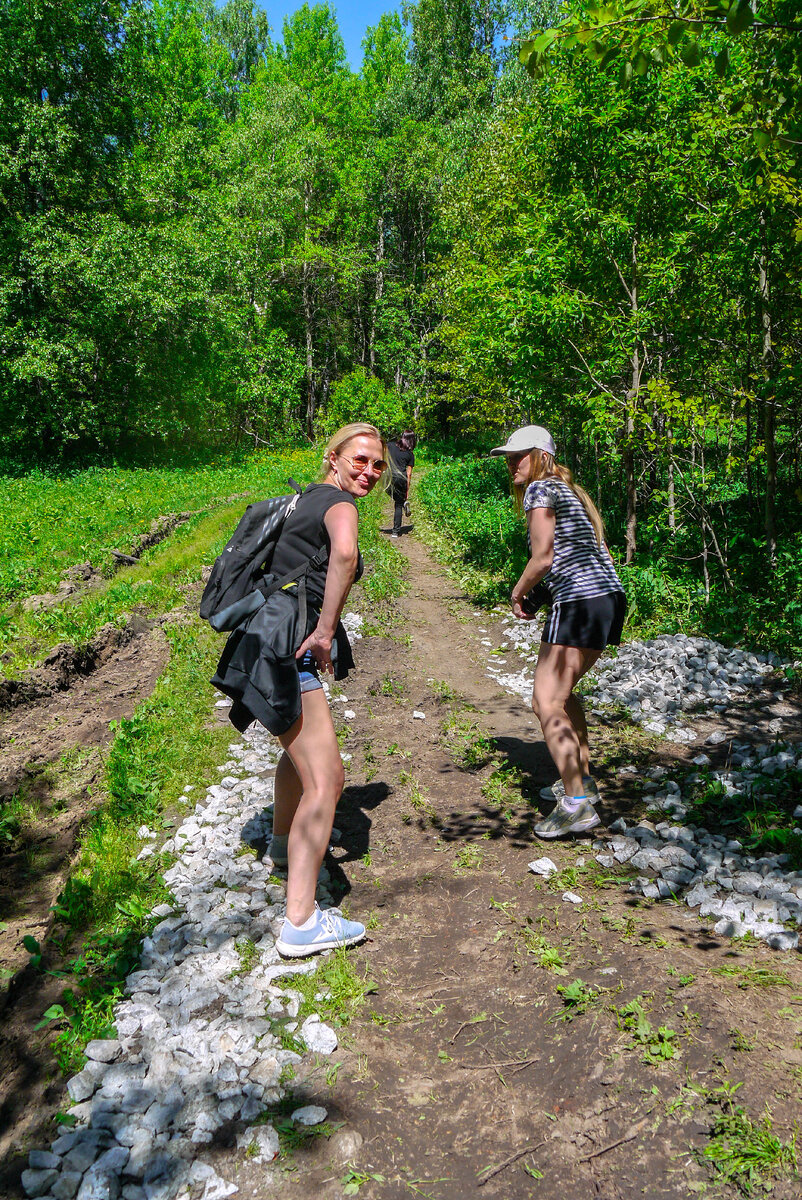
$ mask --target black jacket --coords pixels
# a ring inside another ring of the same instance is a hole
[[[273,593],[259,610],[246,619],[230,634],[211,684],[234,701],[228,717],[241,733],[256,719],[274,735],[285,733],[301,715],[302,708],[299,675],[295,652],[317,625],[320,613],[313,605],[309,606],[304,630],[300,628],[299,606],[294,588]],[[348,636],[339,622],[332,647],[332,659],[335,679],[343,679],[354,665]]]

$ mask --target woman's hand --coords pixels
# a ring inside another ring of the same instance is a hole
[[[518,619],[531,620],[538,614],[534,613],[527,613],[522,606],[523,596],[514,590],[511,594],[510,598],[513,615]]]
[[[296,654],[296,659],[301,659],[307,652],[311,653],[320,672],[324,673],[333,673],[333,665],[331,655],[332,637],[322,632],[317,627],[302,644]]]

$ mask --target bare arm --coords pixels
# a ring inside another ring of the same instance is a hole
[[[406,470],[406,475],[407,495],[409,494],[409,490],[411,479],[412,471],[413,469],[411,465],[407,465]]]
[[[541,581],[548,572],[553,562],[554,552],[554,536],[556,520],[554,510],[546,508],[534,508],[528,512],[527,517],[531,549],[531,556],[521,576],[511,592],[512,609],[515,616],[521,618],[527,618],[521,607],[521,602],[528,591]]]
[[[330,539],[330,548],[323,603],[316,628],[302,644],[295,657],[300,658],[310,650],[320,670],[327,672],[332,671],[331,648],[334,635],[347,597],[355,576],[358,559],[358,514],[351,503],[336,503],[325,513],[324,520]]]

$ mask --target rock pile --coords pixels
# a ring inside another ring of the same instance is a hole
[[[620,647],[615,657],[603,656],[589,678],[597,681],[587,694],[594,706],[619,705],[627,708],[632,718],[650,732],[665,735],[674,742],[692,742],[696,735],[683,721],[684,714],[709,710],[724,712],[728,704],[763,686],[767,678],[782,662],[774,654],[754,654],[738,649],[730,649],[710,639],[677,634],[662,636],[652,640],[628,642]],[[543,620],[523,621],[506,614],[502,619],[504,634],[500,649],[514,649],[528,665],[536,660]],[[530,701],[533,675],[525,666],[517,673],[502,672],[507,661],[492,653],[488,658],[487,670],[506,690]]]
[[[220,783],[211,787],[164,848],[178,857],[165,876],[175,900],[154,910],[160,921],[143,943],[140,966],[126,981],[127,998],[115,1010],[116,1038],[91,1042],[86,1049],[88,1063],[68,1084],[75,1126],[57,1137],[49,1151],[33,1150],[21,1180],[27,1196],[67,1200],[218,1200],[239,1191],[198,1156],[224,1126],[237,1132],[237,1144],[260,1162],[270,1162],[278,1152],[278,1136],[268,1123],[250,1130],[246,1126],[284,1095],[283,1070],[301,1057],[284,1046],[287,1031],[310,1052],[329,1054],[337,1047],[336,1034],[313,1013],[298,1027],[299,993],[277,981],[315,968],[313,962],[283,963],[274,942],[283,915],[284,888],[271,881],[271,859],[259,860],[251,848],[269,838],[273,781],[265,774],[276,765],[275,742],[260,727],[253,727],[233,746]],[[318,899],[331,905],[325,869]],[[297,1119],[309,1121],[308,1109],[301,1109]]]
[[[598,682],[589,694],[600,704],[622,704],[628,709],[633,719],[652,732],[663,733],[673,724],[678,723],[683,712],[711,708],[722,713],[732,700],[743,697],[763,685],[765,678],[782,661],[775,655],[757,655],[738,649],[729,649],[710,639],[677,634],[646,641],[633,641],[621,646],[615,658],[601,660],[594,673]]]
[[[673,818],[656,824],[647,820],[632,826],[622,819],[611,825],[612,842],[596,839],[597,860],[608,869],[621,864],[641,872],[631,884],[631,890],[652,899],[682,899],[703,918],[716,917],[715,933],[735,937],[750,933],[776,949],[795,949],[800,941],[796,928],[802,928],[802,871],[788,870],[788,854],[749,855],[739,841],[694,825],[675,824],[687,817],[687,790],[699,783],[699,774],[691,774],[685,782],[686,791],[659,766],[649,772],[645,791],[649,804]],[[588,695],[598,706],[621,705],[646,729],[678,742],[693,742],[698,734],[682,722],[689,711],[724,711],[730,703],[762,687],[781,661],[778,657],[727,648],[707,638],[674,635],[623,644],[615,657],[602,659],[594,672],[597,681]],[[710,772],[710,782],[719,782],[727,795],[759,790],[763,778],[802,768],[802,745],[758,746],[733,742],[729,770]],[[514,649],[528,664],[535,662],[542,621],[525,622],[505,614],[501,650]],[[533,675],[526,665],[516,673],[503,672],[506,661],[495,654],[488,657],[487,670],[504,689],[530,701]],[[728,740],[721,730],[706,739],[711,746]],[[693,760],[698,767],[710,767],[710,759],[702,753]],[[802,804],[793,815],[802,828]]]
[[[798,927],[802,927],[802,871],[789,868],[789,854],[749,855],[738,839],[711,833],[698,826],[645,820],[631,827],[622,819],[610,825],[611,841],[594,841],[599,863],[609,869],[620,863],[640,872],[629,889],[652,899],[683,899],[690,908],[698,908],[700,918],[715,917],[714,932],[721,936],[739,937],[749,933],[775,949],[788,950],[799,947]],[[719,783],[727,796],[759,795],[768,778],[779,779],[788,771],[802,769],[802,745],[756,746],[734,742],[729,770],[709,772],[710,783]],[[700,782],[698,771],[685,779],[685,793],[679,782],[669,777],[664,767],[652,768],[645,790],[650,806],[682,821],[687,815],[688,791]],[[797,825],[792,832],[802,838],[802,804],[792,813]],[[702,753],[693,762],[700,767],[708,767],[710,760]]]

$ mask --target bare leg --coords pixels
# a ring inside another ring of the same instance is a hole
[[[289,755],[285,750],[279,760],[275,774],[274,793],[273,836],[284,836],[288,834],[302,795],[302,784]]]
[[[583,705],[579,698],[572,691],[565,703],[565,711],[574,728],[579,740],[581,770],[583,775],[590,775],[588,733]]]
[[[287,906],[287,918],[296,926],[304,923],[313,913],[318,875],[329,841],[336,806],[342,792],[344,773],[330,711],[324,692],[319,689],[302,694],[303,711],[300,718],[279,740],[290,760],[303,790],[289,822]],[[283,822],[292,800],[286,794],[281,800]]]
[[[541,725],[546,743],[564,784],[566,796],[582,795],[583,791],[582,774],[587,771],[587,730],[580,702],[571,692],[575,684],[597,660],[601,651],[541,643],[535,675],[532,705]]]

